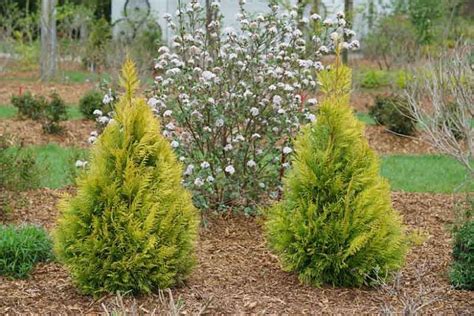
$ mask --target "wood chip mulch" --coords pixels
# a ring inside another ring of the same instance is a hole
[[[45,83],[38,81],[26,81],[19,79],[18,81],[14,80],[2,81],[0,85],[0,104],[10,104],[11,97],[14,95],[19,95],[28,91],[35,95],[48,97],[55,90],[67,104],[77,104],[82,96],[89,90],[93,89],[95,85],[92,83],[77,83],[71,84],[49,83]],[[5,74],[5,76],[9,76],[9,74]]]
[[[63,134],[59,135],[51,135],[43,133],[41,123],[30,120],[6,119],[0,121],[0,135],[7,134],[14,137],[18,141],[26,145],[45,145],[49,143],[56,143],[62,146],[71,146],[85,148],[89,147],[87,140],[91,131],[96,129],[95,122],[88,120],[73,120],[60,123],[64,128]],[[380,154],[432,154],[438,152],[419,136],[410,137],[397,135],[388,131],[382,126],[371,126],[369,125],[365,127],[365,134],[371,147],[375,149]]]
[[[393,204],[404,216],[405,221],[411,231],[416,230],[425,241],[414,246],[397,281],[377,289],[359,288],[354,289],[325,287],[315,288],[300,284],[294,274],[284,272],[280,269],[277,258],[267,250],[262,230],[261,219],[234,216],[208,218],[206,228],[202,228],[197,249],[198,265],[185,285],[172,291],[174,302],[184,302],[182,312],[189,314],[203,312],[211,314],[293,314],[316,313],[345,314],[369,314],[387,311],[402,313],[408,308],[422,307],[419,311],[426,314],[461,314],[468,315],[474,313],[474,292],[455,290],[450,287],[447,273],[450,262],[451,242],[448,228],[452,219],[453,197],[449,195],[401,193],[393,193]],[[33,313],[100,313],[108,306],[115,306],[116,298],[109,296],[96,300],[78,293],[65,270],[57,263],[40,264],[28,280],[10,280],[0,277],[0,314]],[[33,222],[43,224],[49,229],[53,228],[57,212],[55,205],[58,199],[65,191],[39,190],[20,194],[24,204],[13,205],[12,210],[2,222]],[[155,295],[124,299],[124,306],[134,307],[142,312],[157,310],[165,314],[170,306],[164,306],[162,297]]]
[[[384,126],[373,126],[369,125],[365,127],[365,135],[370,145],[377,153],[382,155],[395,154],[435,154],[439,152],[423,139],[423,135],[421,134],[414,136],[408,136],[398,135],[389,131]]]
[[[58,135],[47,134],[43,132],[41,124],[39,122],[30,120],[6,119],[2,119],[0,122],[0,135],[8,135],[18,142],[27,145],[46,145],[50,143],[56,143],[61,146],[68,147],[80,147],[84,148],[90,146],[87,142],[90,132],[96,129],[95,121],[85,120],[72,120],[59,123],[64,129],[63,133]]]

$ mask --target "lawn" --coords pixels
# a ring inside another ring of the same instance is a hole
[[[390,155],[382,158],[382,175],[389,180],[393,191],[418,192],[445,193],[451,193],[461,188],[461,185],[465,183],[466,170],[458,162],[449,157],[438,155]],[[463,189],[472,192],[474,189],[474,182]]]
[[[393,191],[416,192],[445,193],[451,193],[455,191],[464,183],[465,175],[465,171],[459,163],[451,158],[439,155],[390,155],[382,157],[382,175],[389,180]],[[54,144],[50,144],[45,146],[34,146],[30,147],[33,151],[37,153],[40,164],[47,168],[49,175],[44,177],[41,184],[43,187],[58,188],[72,183],[72,175],[75,169],[74,164],[77,159],[85,159],[87,156],[87,150],[70,147],[66,148]],[[472,184],[465,190],[474,191],[474,184]]]
[[[37,160],[42,169],[46,171],[41,180],[41,186],[54,189],[63,187],[72,184],[75,172],[76,172],[75,163],[76,160],[85,158],[87,154],[86,150],[75,148],[64,148],[54,144],[49,144],[44,146],[33,146],[28,147],[35,152],[37,156]]]

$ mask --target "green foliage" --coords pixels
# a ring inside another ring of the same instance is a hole
[[[380,68],[390,69],[395,63],[395,65],[412,61],[418,53],[417,37],[416,32],[409,19],[401,15],[390,15],[380,19],[364,40],[364,55],[370,59],[376,61]]]
[[[38,165],[35,153],[32,151],[23,147],[13,147],[13,143],[9,137],[5,135],[0,135],[0,188],[19,191],[38,187],[45,169]]]
[[[361,87],[369,89],[379,88],[385,86],[389,85],[390,81],[390,78],[387,72],[380,70],[376,70],[370,69],[364,72],[360,83]]]
[[[450,275],[451,283],[455,288],[459,289],[474,290],[474,221],[470,220],[454,232],[453,257],[454,261],[451,268]]]
[[[43,110],[46,105],[46,100],[41,97],[37,97],[33,96],[30,92],[26,92],[18,96],[14,95],[11,98],[11,104],[18,109],[18,115],[22,118],[27,118],[37,120],[41,118]]]
[[[92,24],[90,34],[87,42],[85,58],[83,60],[85,64],[90,66],[93,70],[99,66],[104,66],[105,64],[107,50],[107,46],[112,37],[112,30],[110,25],[105,18],[102,18],[97,20]]]
[[[54,134],[60,133],[62,131],[62,127],[59,125],[60,121],[67,120],[66,104],[56,92],[53,92],[50,97],[50,100],[46,107],[44,108],[42,118],[42,123],[43,131],[47,133]]]
[[[114,122],[107,126],[92,149],[89,166],[78,178],[78,194],[63,201],[61,207],[62,211],[55,234],[55,250],[59,258],[70,271],[75,282],[84,293],[96,295],[106,292],[121,292],[144,293],[169,287],[181,282],[194,266],[193,253],[194,242],[197,236],[198,216],[192,204],[190,195],[181,185],[182,168],[166,139],[161,134],[158,122],[144,99],[135,97],[138,84],[133,63],[127,62],[124,67],[122,83],[126,91],[117,104]]]
[[[416,121],[411,117],[408,102],[402,97],[395,95],[380,95],[376,97],[374,105],[370,108],[369,113],[375,120],[378,124],[383,125],[389,130],[402,135],[414,135],[416,132]]]
[[[80,99],[79,103],[79,107],[81,112],[86,118],[91,119],[95,119],[93,112],[97,109],[101,110],[103,106],[103,94],[98,91],[94,90],[90,90]]]
[[[61,98],[58,93],[54,92],[50,95],[50,101],[46,100],[43,96],[34,96],[29,92],[25,92],[24,94],[17,96],[12,96],[11,101],[12,105],[18,109],[18,114],[20,118],[28,118],[41,121],[44,133],[57,134],[63,130],[59,124],[61,121],[67,120],[67,108],[65,102]]]
[[[47,261],[52,258],[52,243],[48,235],[44,229],[40,227],[31,225],[26,225],[18,227],[0,225],[0,275],[15,278],[26,278],[33,268],[36,263]]]
[[[424,44],[428,44],[432,42],[434,37],[434,28],[446,9],[444,1],[420,0],[408,0],[408,11],[410,19],[416,30],[418,38],[419,43]]]
[[[408,246],[400,216],[391,207],[389,186],[385,180],[379,176],[379,163],[377,155],[372,151],[363,135],[363,124],[357,121],[349,107],[350,69],[340,65],[320,78],[326,96],[320,107],[320,111],[316,121],[306,126],[296,139],[293,167],[285,177],[283,200],[271,208],[267,215],[266,230],[269,245],[280,257],[284,270],[297,272],[301,281],[316,286],[326,283],[339,286],[359,286],[363,284],[371,284],[373,279],[384,279],[390,271],[397,270],[402,266]]]

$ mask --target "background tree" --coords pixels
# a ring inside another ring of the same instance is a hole
[[[41,7],[41,40],[40,75],[42,81],[47,81],[52,79],[56,75],[57,69],[57,43],[56,20],[56,0],[42,0]]]
[[[353,4],[353,0],[345,0],[344,3],[344,9],[345,17],[348,29],[349,28],[351,28],[353,19],[353,10],[354,6]],[[348,50],[344,50],[342,53],[342,59],[344,64],[347,64],[348,62],[348,54],[349,54]]]

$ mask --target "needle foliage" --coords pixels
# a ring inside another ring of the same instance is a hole
[[[320,80],[325,97],[320,107],[317,119],[305,127],[295,141],[295,152],[292,168],[285,177],[283,199],[267,212],[266,232],[269,245],[280,258],[284,270],[296,272],[302,282],[317,286],[328,284],[336,286],[358,286],[371,283],[371,280],[379,280],[402,266],[407,249],[407,240],[400,216],[391,206],[389,185],[380,175],[380,165],[378,157],[369,147],[363,133],[363,124],[357,120],[349,106],[349,95],[351,84],[351,70],[338,62],[332,70],[321,73]]]
[[[106,128],[92,149],[88,169],[78,178],[78,191],[74,197],[67,197],[61,204],[62,211],[55,234],[55,252],[71,273],[75,282],[83,292],[96,296],[108,292],[147,293],[172,286],[182,281],[194,266],[193,249],[198,227],[198,217],[189,193],[181,186],[182,168],[166,139],[161,135],[159,124],[144,99],[134,96],[139,84],[134,65],[130,60],[123,66],[121,83],[126,91],[117,104],[115,118]]]

